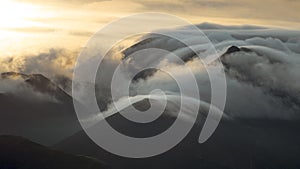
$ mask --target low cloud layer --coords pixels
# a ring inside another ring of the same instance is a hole
[[[196,25],[204,32],[215,47],[221,61],[224,65],[227,82],[227,97],[225,111],[226,114],[234,118],[271,118],[290,119],[299,118],[300,100],[299,76],[300,54],[300,32],[280,29],[274,29],[252,26],[224,26],[205,23],[205,24]],[[186,77],[187,70],[186,66],[190,68],[195,75],[200,92],[201,100],[205,102],[210,102],[210,82],[205,68],[201,62],[190,49],[182,45],[182,43],[164,36],[159,36],[156,34],[149,34],[141,38],[146,40],[133,46],[116,46],[102,64],[98,73],[97,78],[96,90],[98,100],[102,109],[109,109],[109,104],[112,100],[111,95],[110,81],[114,70],[121,62],[125,57],[125,67],[124,74],[130,75],[131,71],[141,66],[151,64],[158,65],[172,72],[188,83],[192,83]],[[48,77],[66,91],[70,91],[72,74],[77,56],[77,52],[73,52],[62,49],[50,49],[50,50],[36,54],[1,59],[1,68],[0,72],[14,71],[24,73],[39,73]],[[175,83],[173,78],[160,71],[148,73],[144,73],[131,84],[130,91],[132,95],[146,95],[155,89],[160,89],[168,93],[174,94],[179,93],[178,87]],[[207,40],[203,40],[200,44],[195,38],[193,32],[186,28],[165,31],[176,33],[182,33],[182,40],[188,43],[202,55],[209,55],[209,45]],[[132,57],[131,54],[145,48],[153,47],[167,50],[180,57],[184,60],[185,64],[170,55],[152,55],[140,57]],[[19,87],[15,85],[8,85],[2,81],[1,91]],[[232,45],[241,50],[227,53],[226,52]],[[74,86],[85,93],[84,86]],[[122,98],[122,92],[118,97]],[[147,56],[147,60],[142,58]]]
[[[214,45],[222,63],[224,64],[227,82],[227,96],[225,112],[228,116],[235,118],[251,118],[296,119],[300,118],[299,109],[300,111],[300,89],[298,85],[300,77],[299,73],[300,57],[300,53],[298,49],[300,46],[300,32],[286,30],[249,26],[224,26],[209,24],[202,24],[197,26],[202,29],[209,39]],[[129,77],[131,71],[143,65],[161,65],[187,83],[193,83],[186,78],[188,72],[186,66],[190,68],[195,75],[202,100],[210,103],[210,82],[204,66],[198,58],[193,58],[194,54],[187,48],[183,46],[176,40],[162,36],[152,35],[145,35],[146,40],[140,43],[123,51],[126,59],[124,73],[124,78]],[[171,77],[159,71],[153,74],[151,73],[134,82],[130,89],[132,93],[139,95],[146,95],[155,89],[160,89],[165,92],[181,93]],[[187,42],[192,45],[202,56],[209,51],[208,41],[204,40],[202,44],[194,44],[193,31],[189,32],[189,27],[172,31],[175,33],[183,32],[182,40]],[[153,55],[153,53],[137,57],[131,56],[131,54],[146,48],[157,48],[167,50],[186,60],[184,65],[167,55]],[[109,95],[103,95],[104,91],[111,90],[105,79],[98,78],[98,84],[104,87],[97,93],[102,94],[100,97],[106,97],[111,100]],[[109,75],[115,66],[118,62],[111,62],[115,64],[106,63],[106,67],[102,67],[99,71]],[[237,46],[239,51],[225,53],[233,45]],[[116,51],[116,56],[121,51]],[[120,99],[122,95],[120,92]]]

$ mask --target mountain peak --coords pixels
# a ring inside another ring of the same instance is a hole
[[[45,76],[41,74],[29,74],[14,72],[3,72],[5,73],[1,73],[1,78],[4,79],[9,79],[13,80],[20,79],[24,81],[24,83],[29,84],[33,89],[34,90],[38,92],[47,94],[54,97],[59,100],[63,100],[70,99],[70,95],[69,95],[62,89],[48,78]]]

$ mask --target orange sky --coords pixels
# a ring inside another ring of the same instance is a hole
[[[229,25],[232,24],[249,24],[264,25],[296,29],[300,29],[300,1],[296,0],[266,0],[262,1],[258,0],[247,1],[243,0],[177,0],[168,0],[164,1],[158,0],[146,0],[142,1],[136,0],[118,0],[114,1],[96,0],[70,0],[66,1],[56,0],[0,0],[0,49],[1,57],[10,56],[27,53],[38,52],[44,49],[51,48],[64,48],[72,50],[80,49],[92,35],[104,25],[116,19],[129,15],[141,12],[163,12],[175,15],[183,18],[193,23],[209,22]]]

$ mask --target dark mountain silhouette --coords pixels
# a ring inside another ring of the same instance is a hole
[[[43,75],[37,74],[28,75],[14,72],[9,72],[5,73],[2,73],[2,79],[22,79],[20,86],[30,86],[35,92],[55,99],[32,99],[34,96],[24,96],[23,93],[8,92],[0,94],[0,105],[1,109],[0,118],[0,134],[6,134],[19,135],[33,140],[36,142],[46,145],[51,145],[67,137],[80,130],[81,128],[74,109],[72,97],[70,96],[50,80]]]
[[[229,54],[240,51],[242,50],[236,46],[232,46],[230,47],[229,47],[225,53],[225,54]]]
[[[198,114],[197,122],[186,138],[179,144],[171,150],[161,155],[144,159],[130,159],[111,154],[97,145],[88,137],[84,131],[81,131],[54,146],[57,149],[72,153],[82,154],[94,157],[102,160],[109,164],[115,169],[127,168],[136,169],[140,168],[149,169],[159,168],[170,169],[178,169],[182,168],[197,169],[203,168],[208,169],[213,168],[217,169],[228,168],[243,168],[247,169],[256,168],[258,169],[269,168],[277,169],[285,167],[290,168],[300,168],[300,151],[297,147],[300,140],[300,136],[297,134],[300,128],[299,121],[269,120],[259,120],[255,119],[251,120],[227,120],[223,118],[217,129],[211,138],[206,142],[202,144],[198,144],[198,137],[205,119],[205,112]],[[151,136],[163,131],[176,119],[168,115],[168,110],[166,110],[161,117],[145,126],[127,120],[118,113],[105,119],[118,131],[129,136],[142,137]],[[135,105],[142,109],[146,104],[145,99]],[[102,126],[101,121],[95,125]],[[80,147],[84,144],[84,149]]]
[[[230,68],[230,63],[229,65],[226,61],[226,56],[232,54],[239,52],[253,52],[249,49],[244,47],[243,47],[232,46],[228,47],[226,51],[221,55],[220,59],[222,63],[225,68],[225,70],[227,73]]]
[[[20,137],[6,135],[4,136],[0,136],[0,168],[3,169],[104,169],[109,168],[98,160],[88,157],[76,155],[72,155],[48,148],[41,145],[28,140],[24,138]]]
[[[252,50],[244,47],[230,46],[223,55],[229,54],[242,51],[245,52],[252,52]]]

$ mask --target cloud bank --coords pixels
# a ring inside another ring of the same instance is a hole
[[[232,118],[247,118],[295,119],[299,119],[300,101],[299,75],[300,59],[300,32],[298,31],[250,26],[224,26],[205,23],[205,24],[196,25],[204,32],[215,47],[221,61],[224,65],[227,82],[227,96],[225,114]],[[162,36],[155,34],[148,34],[143,37],[141,41],[134,45],[118,51],[118,50],[112,52],[110,56],[121,55],[125,62],[124,77],[128,76],[137,67],[150,64],[159,65],[164,67],[186,81],[186,83],[192,83],[186,78],[187,72],[185,67],[188,66],[193,72],[196,78],[202,100],[209,103],[211,98],[210,87],[210,82],[205,68],[201,62],[190,49],[182,45],[182,43],[168,37]],[[134,95],[146,95],[156,88],[166,92],[180,93],[178,87],[171,77],[160,71],[149,73],[144,73],[132,83],[130,91]],[[195,40],[192,31],[187,27],[171,30],[165,30],[175,33],[182,33],[182,40],[187,42],[202,55],[206,55],[211,50],[207,41],[203,40],[203,44],[194,44]],[[151,53],[139,57],[132,55],[136,52],[146,48],[157,48],[167,50],[178,56],[185,62],[184,64],[168,55],[154,55]],[[104,63],[98,73],[99,77],[103,77],[101,75],[112,75],[114,68],[122,61],[115,59],[121,57],[111,57],[112,59]],[[97,85],[102,86],[98,91],[99,97],[105,100],[111,100],[111,95],[102,94],[111,90],[109,83],[106,79],[98,78]],[[120,99],[123,93],[120,93]],[[236,48],[235,50],[229,48]]]
[[[224,65],[227,82],[227,97],[225,111],[226,115],[233,118],[269,118],[292,119],[299,118],[300,94],[299,82],[300,60],[300,31],[279,29],[254,26],[226,26],[204,23],[197,26],[204,32],[215,47],[221,61]],[[119,63],[125,61],[125,74],[130,75],[131,71],[144,65],[150,64],[159,65],[172,72],[182,79],[186,79],[186,84],[191,82],[185,78],[187,72],[185,68],[187,66],[191,69],[195,76],[202,101],[209,103],[211,98],[210,90],[211,86],[206,70],[202,63],[191,50],[176,40],[165,36],[160,36],[156,34],[147,34],[140,38],[135,45],[121,44],[116,46],[110,53],[102,65],[100,65],[101,69],[97,75],[97,80],[96,89],[98,101],[102,109],[105,110],[109,108],[109,104],[112,100],[110,92],[110,83],[113,72]],[[39,73],[48,77],[66,91],[70,91],[73,68],[75,64],[78,52],[61,49],[52,49],[35,54],[6,58],[1,58],[1,67],[0,72],[5,72],[12,71],[30,74],[35,73]],[[148,95],[152,90],[157,89],[173,94],[179,93],[179,90],[173,78],[160,71],[146,72],[139,75],[132,83],[130,89],[131,96],[140,95]],[[194,39],[194,33],[187,27],[170,30],[162,30],[170,32],[182,34],[182,40],[188,43],[202,55],[206,55],[210,53],[209,45],[205,39],[199,44],[199,40]],[[166,50],[180,57],[183,60],[179,60],[169,55],[147,55],[140,58],[132,54],[144,48],[157,48]],[[1,80],[1,91],[14,91],[18,86],[9,84]],[[86,86],[75,86],[84,93]],[[234,45],[236,49],[231,52],[228,51]]]
[[[6,57],[0,58],[0,73],[9,72],[16,72],[28,74],[42,74],[50,79],[56,83],[62,88],[69,92],[70,92],[71,88],[70,89],[73,70],[76,60],[78,52],[66,50],[66,49],[53,48],[40,53],[24,55],[10,57]]]

